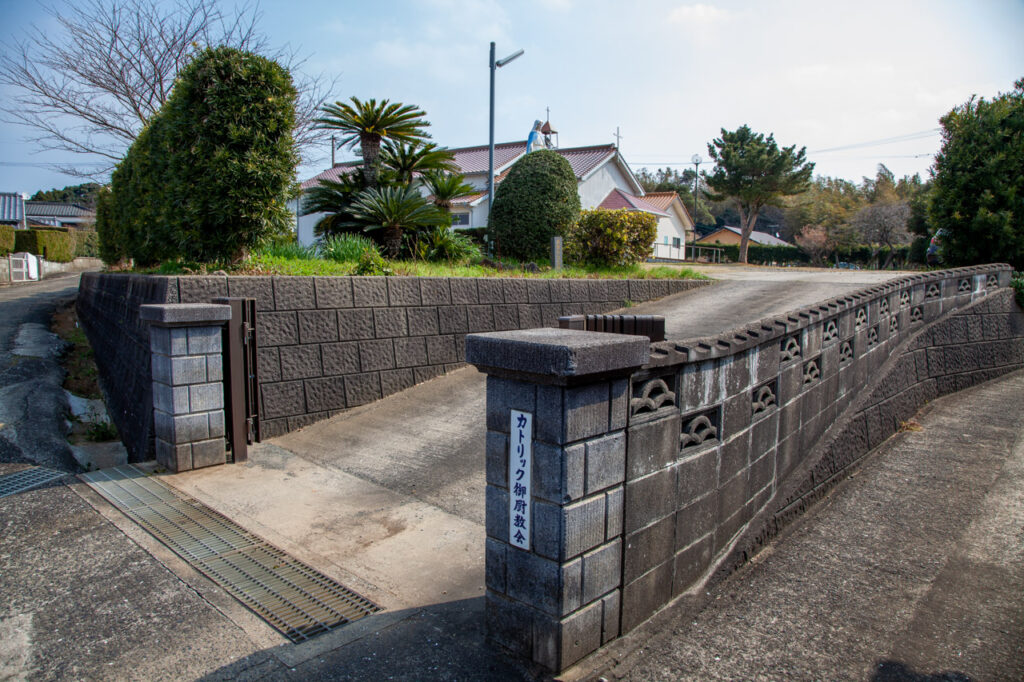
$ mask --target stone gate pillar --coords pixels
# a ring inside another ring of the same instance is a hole
[[[231,317],[231,308],[227,305],[188,303],[183,304],[148,304],[140,306],[140,318],[150,325],[150,341],[156,460],[173,473],[226,462],[222,343],[222,327]]]
[[[547,328],[467,336],[466,360],[487,374],[486,507],[486,607],[489,636],[497,643],[556,672],[561,671],[620,634],[622,528],[630,374],[648,360],[650,339],[643,337]]]

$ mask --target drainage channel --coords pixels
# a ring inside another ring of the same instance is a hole
[[[144,529],[270,624],[293,642],[300,642],[381,610],[378,606],[244,529],[224,516],[130,465],[79,475],[86,483]]]
[[[0,498],[28,490],[61,478],[67,474],[67,472],[35,466],[16,472],[0,476]]]

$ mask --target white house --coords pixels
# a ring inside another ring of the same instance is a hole
[[[659,220],[656,258],[683,260],[687,233],[693,229],[693,222],[675,192],[646,194],[622,156],[613,144],[595,146],[552,149],[568,161],[578,181],[578,190],[582,208],[622,208],[653,213]],[[450,149],[454,156],[454,162],[469,184],[479,192],[457,200],[452,207],[453,227],[459,228],[485,227],[488,223],[489,207],[487,191],[488,169],[488,145]],[[496,187],[505,177],[510,167],[526,153],[528,142],[524,141],[495,144],[494,162]],[[336,165],[303,182],[302,189],[307,190],[325,180],[336,180],[343,174],[351,172],[358,162],[349,162]],[[297,221],[299,242],[310,245],[314,240],[313,227],[324,214],[298,215]],[[293,210],[298,213],[298,199]]]

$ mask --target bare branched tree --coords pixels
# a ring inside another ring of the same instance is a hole
[[[62,29],[54,33],[35,26],[0,57],[0,83],[12,87],[17,94],[2,103],[7,122],[23,125],[35,132],[29,139],[45,150],[59,150],[98,157],[105,162],[99,170],[83,171],[73,165],[58,167],[62,172],[84,177],[105,178],[148,120],[168,98],[177,74],[199,50],[208,46],[226,45],[255,52],[279,61],[293,73],[299,93],[295,138],[297,150],[305,156],[316,142],[325,139],[327,132],[316,128],[312,123],[334,82],[326,83],[321,77],[303,78],[295,73],[302,64],[290,51],[269,49],[266,37],[257,31],[258,8],[247,4],[229,15],[221,11],[214,0],[180,0],[170,5],[153,0],[86,0],[45,8]]]
[[[886,269],[891,265],[894,255],[893,246],[909,243],[910,237],[907,226],[910,215],[909,204],[903,200],[883,203],[874,203],[863,208],[853,217],[853,225],[864,243],[871,244],[873,248],[872,260],[877,258],[883,246],[888,248],[887,260],[882,267]]]

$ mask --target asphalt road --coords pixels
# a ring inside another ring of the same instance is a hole
[[[67,471],[75,471],[77,467],[64,434],[64,416],[67,410],[67,399],[62,389],[64,374],[54,353],[64,344],[48,331],[52,314],[60,304],[75,298],[80,275],[74,274],[49,278],[40,282],[0,287],[0,462],[29,462]]]

